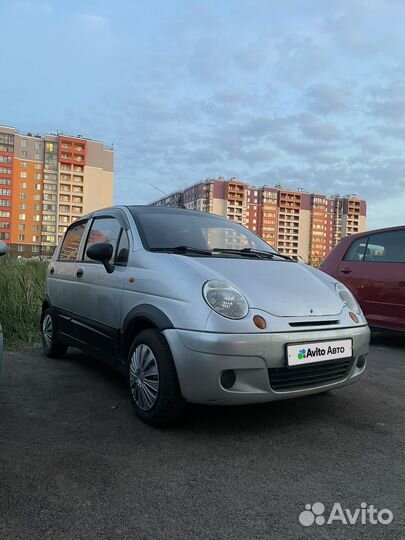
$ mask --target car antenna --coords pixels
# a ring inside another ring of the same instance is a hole
[[[171,197],[169,195],[160,188],[151,183],[148,184],[150,185],[162,193],[167,197]],[[177,205],[179,208],[186,209],[185,205],[181,203],[177,203],[179,204]]]
[[[151,183],[148,184],[150,185],[162,193],[167,197],[169,197],[169,195],[161,189],[153,184]]]

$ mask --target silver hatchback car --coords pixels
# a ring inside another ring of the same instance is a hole
[[[63,356],[69,346],[77,347],[108,362],[125,374],[131,399],[137,415],[149,424],[166,425],[176,422],[182,415],[186,402],[232,405],[264,402],[328,391],[355,382],[365,370],[370,335],[367,323],[355,299],[346,287],[326,274],[283,256],[246,228],[232,221],[211,214],[177,208],[138,206],[120,206],[97,211],[78,220],[69,227],[49,266],[41,322],[44,352],[51,357]]]

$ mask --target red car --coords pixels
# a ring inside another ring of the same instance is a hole
[[[398,226],[389,228],[365,232],[345,237],[331,252],[321,264],[320,269],[344,283],[353,293],[360,305],[371,327],[377,329],[398,330],[405,333],[405,226]]]

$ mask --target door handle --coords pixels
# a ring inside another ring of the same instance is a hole
[[[78,268],[76,272],[76,277],[80,278],[82,277],[84,272],[83,273],[83,268]]]
[[[352,272],[353,271],[349,268],[345,268],[341,269],[341,272],[345,274],[348,274]]]

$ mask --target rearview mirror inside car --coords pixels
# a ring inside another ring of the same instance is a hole
[[[88,248],[86,252],[87,256],[91,259],[97,261],[102,262],[105,268],[108,273],[112,273],[115,267],[109,262],[112,257],[113,253],[113,246],[109,243],[95,243]]]

